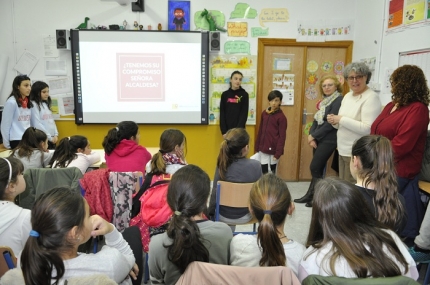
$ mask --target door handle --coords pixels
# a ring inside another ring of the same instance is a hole
[[[306,107],[303,111],[302,120],[302,125],[305,125],[306,124],[307,116],[309,115],[313,115],[313,113],[307,113]]]

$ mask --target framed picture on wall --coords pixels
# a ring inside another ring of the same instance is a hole
[[[189,31],[190,29],[190,1],[168,1],[168,30],[184,30]]]

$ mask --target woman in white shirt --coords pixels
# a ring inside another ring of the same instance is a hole
[[[99,161],[101,156],[98,153],[91,150],[90,143],[86,137],[78,135],[69,137],[63,138],[59,143],[55,151],[51,160],[50,165],[54,168],[61,168],[76,167],[80,169],[83,175],[86,172],[89,166]]]
[[[325,276],[336,276],[350,278],[354,278],[407,276],[417,280],[419,275],[415,263],[406,247],[395,233],[376,220],[362,194],[356,186],[346,181],[334,177],[330,177],[318,182],[316,186],[316,191],[313,202],[312,216],[307,243],[308,247],[300,264],[298,274],[299,280],[303,281],[308,275],[315,274]]]

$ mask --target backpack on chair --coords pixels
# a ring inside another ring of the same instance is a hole
[[[132,218],[130,222],[130,226],[134,225],[138,226],[141,232],[142,243],[144,251],[147,252],[148,250],[150,238],[150,228],[159,228],[168,222],[172,216],[172,212],[166,201],[168,187],[171,177],[169,174],[156,175],[148,174],[145,178],[145,180],[138,194],[137,193],[133,199]]]

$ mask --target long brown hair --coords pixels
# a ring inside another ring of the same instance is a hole
[[[225,139],[222,141],[219,154],[217,160],[217,167],[218,167],[221,180],[224,180],[227,169],[234,161],[242,157],[242,150],[245,146],[249,144],[249,135],[244,128],[233,128],[228,131],[225,135]]]
[[[390,79],[392,87],[391,89],[392,97],[392,101],[400,107],[405,106],[413,102],[421,102],[427,106],[429,103],[429,93],[430,93],[425,76],[422,70],[418,67],[414,65],[403,65],[395,70],[391,76]]]
[[[352,156],[356,156],[360,159],[362,167],[358,172],[358,176],[366,181],[364,187],[367,188],[370,183],[374,183],[374,189],[376,192],[373,202],[375,209],[376,219],[394,231],[398,230],[396,227],[402,219],[405,211],[401,202],[398,197],[398,185],[395,170],[392,146],[390,141],[386,138],[382,136],[372,135],[367,135],[357,140],[352,147]]]
[[[151,160],[151,173],[158,175],[162,174],[166,174],[166,163],[164,162],[163,155],[164,153],[168,153],[174,151],[176,146],[181,146],[183,142],[185,144],[184,157],[186,153],[186,138],[184,134],[180,130],[176,129],[166,129],[162,134],[160,138],[159,148],[159,152],[154,154]]]
[[[285,182],[273,174],[269,173],[261,177],[253,186],[250,193],[250,207],[254,215],[259,222],[257,238],[262,250],[262,256],[259,262],[260,266],[286,266],[286,255],[282,243],[279,238],[277,228],[279,225],[283,224],[286,218],[288,211],[291,206],[291,196],[288,188]]]
[[[390,233],[383,229],[386,227],[376,220],[370,213],[369,207],[362,194],[355,185],[334,177],[329,177],[319,181],[316,185],[316,189],[313,201],[312,215],[307,245],[316,248],[303,258],[306,259],[311,254],[332,242],[332,247],[327,255],[323,257],[323,262],[327,260],[333,275],[338,276],[335,269],[336,262],[339,258],[343,257],[357,277],[362,278],[371,277],[389,277],[402,275],[401,270],[394,260],[398,261],[405,269],[405,274],[408,270],[408,264]]]

